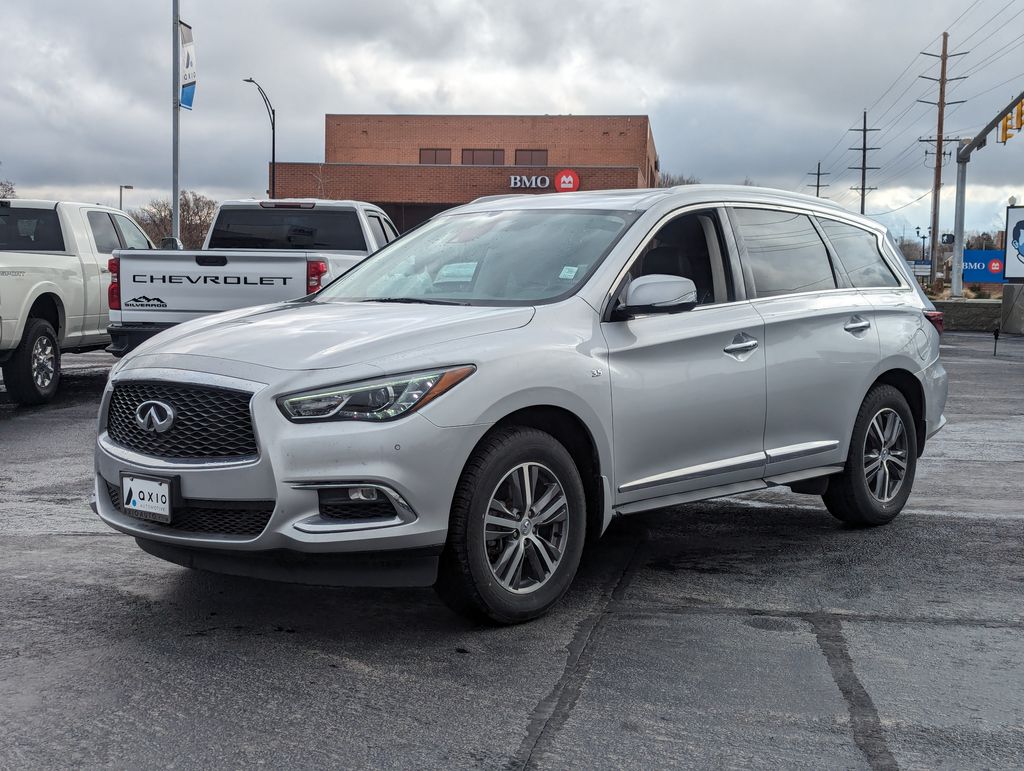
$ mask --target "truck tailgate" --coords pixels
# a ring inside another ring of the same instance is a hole
[[[211,313],[297,298],[307,294],[307,254],[294,251],[240,251],[118,250],[114,254],[120,261],[121,322],[176,322]]]

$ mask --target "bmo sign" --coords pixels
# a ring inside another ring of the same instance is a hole
[[[570,169],[564,169],[554,175],[553,179],[547,175],[510,175],[510,188],[522,188],[547,189],[553,186],[555,191],[560,192],[578,191],[580,182],[578,174]]]

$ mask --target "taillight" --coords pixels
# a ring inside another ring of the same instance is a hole
[[[309,260],[307,263],[308,291],[313,292],[319,290],[322,285],[322,277],[327,273],[328,269],[326,262],[319,260]]]
[[[944,330],[944,313],[940,311],[924,311],[924,316],[934,327],[941,336]]]
[[[110,310],[121,310],[121,301],[119,275],[119,258],[115,257],[111,257],[108,261],[108,267],[110,274],[110,283],[108,289],[108,306]]]

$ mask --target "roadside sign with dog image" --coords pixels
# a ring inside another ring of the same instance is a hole
[[[1006,231],[1006,250],[1004,260],[1006,279],[1013,281],[1024,281],[1024,206],[1012,206],[1007,208]]]

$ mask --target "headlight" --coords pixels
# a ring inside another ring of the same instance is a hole
[[[294,422],[353,420],[379,422],[391,420],[418,409],[452,388],[475,371],[474,365],[456,367],[420,372],[352,385],[317,390],[280,397],[277,402],[285,417]]]

